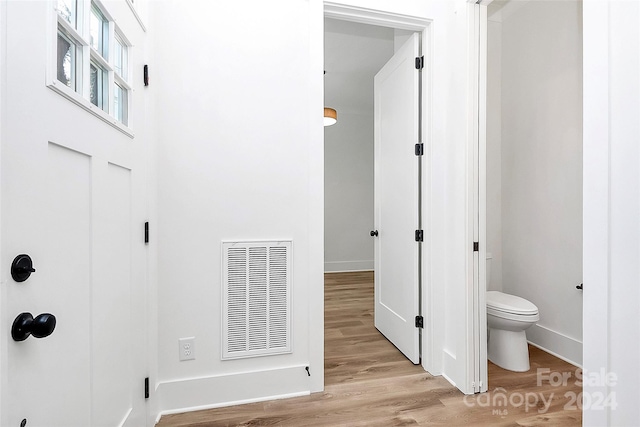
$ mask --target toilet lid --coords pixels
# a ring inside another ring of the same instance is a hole
[[[528,315],[533,315],[538,314],[538,308],[531,302],[523,298],[516,296],[496,291],[486,291],[486,297],[487,307],[496,310],[509,313]]]

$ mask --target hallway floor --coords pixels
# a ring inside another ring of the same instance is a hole
[[[325,275],[325,391],[308,396],[163,416],[158,427],[209,426],[408,426],[580,426],[582,419],[580,400],[576,401],[582,390],[576,383],[576,367],[530,345],[531,370],[523,373],[509,372],[489,363],[489,392],[466,397],[443,378],[430,375],[419,366],[414,366],[373,327],[373,272],[357,273],[330,273]],[[563,375],[569,379],[561,384],[554,380]]]

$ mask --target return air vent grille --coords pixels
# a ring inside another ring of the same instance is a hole
[[[291,352],[290,302],[291,292],[291,241],[272,241],[268,242],[223,242],[223,346],[222,359],[232,359],[286,353]]]

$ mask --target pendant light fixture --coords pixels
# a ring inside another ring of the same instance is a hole
[[[330,126],[336,123],[337,121],[337,112],[335,109],[326,107],[324,109],[324,126]]]
[[[330,126],[336,123],[337,121],[337,112],[335,109],[328,107],[324,107],[324,126]],[[326,69],[323,74],[326,75]]]

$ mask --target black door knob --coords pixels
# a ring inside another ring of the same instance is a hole
[[[49,313],[44,313],[39,315],[34,319],[31,313],[25,312],[17,316],[12,325],[11,334],[14,341],[25,341],[31,334],[36,338],[43,338],[49,336],[54,331],[56,324],[56,320],[55,316]]]
[[[373,237],[377,237],[378,235],[378,231],[376,230],[374,230],[370,232],[370,235]]]
[[[11,274],[13,279],[17,282],[22,282],[26,280],[30,277],[31,273],[35,272],[33,265],[32,260],[29,255],[23,254],[19,254],[14,260],[11,267]]]

